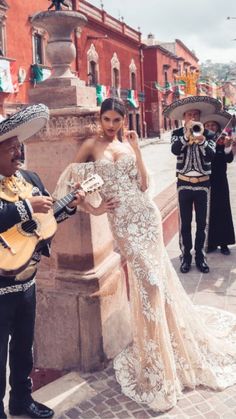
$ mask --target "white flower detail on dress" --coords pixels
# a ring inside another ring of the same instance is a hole
[[[115,162],[104,159],[94,162],[70,165],[63,174],[59,186],[63,189],[64,183],[72,178],[77,182],[82,180],[90,172],[99,174],[105,182],[100,191],[102,198],[118,197],[121,205],[107,215],[112,233],[121,254],[128,261],[129,273],[130,299],[132,318],[133,343],[119,354],[114,361],[116,376],[124,394],[139,403],[144,403],[156,411],[164,411],[173,407],[181,396],[184,387],[193,388],[199,384],[215,389],[222,389],[236,382],[236,315],[212,308],[194,306],[184,290],[167,254],[163,241],[161,215],[155,205],[139,187],[139,179],[134,156],[128,155]]]

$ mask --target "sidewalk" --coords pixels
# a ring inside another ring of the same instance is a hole
[[[36,399],[49,404],[56,412],[55,417],[59,419],[106,419],[127,419],[131,418],[142,419],[159,417],[165,419],[169,418],[184,419],[190,418],[223,419],[236,419],[236,385],[221,392],[216,392],[202,388],[192,391],[185,391],[184,396],[172,410],[163,414],[158,414],[131,400],[123,395],[116,381],[111,362],[104,371],[88,374],[83,374],[75,371],[37,391],[34,395]],[[236,246],[232,246],[230,256],[224,256],[218,251],[209,255],[208,260],[211,270],[209,274],[202,274],[193,266],[191,270],[187,275],[179,274],[180,279],[186,291],[194,303],[213,306],[231,311],[236,314]],[[236,227],[236,161],[227,167],[231,193],[231,200],[234,222]],[[171,259],[178,273],[179,271],[179,254],[178,239],[177,234],[167,247]]]

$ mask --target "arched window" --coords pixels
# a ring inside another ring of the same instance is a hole
[[[120,83],[119,70],[117,68],[113,68],[113,80],[112,87],[114,87],[118,89],[120,85]]]
[[[136,82],[136,73],[132,72],[131,75],[131,88],[132,90],[136,90],[137,83]]]
[[[98,67],[99,58],[98,54],[93,43],[92,43],[87,53],[87,64],[88,74],[87,72],[88,78],[88,85],[96,85],[99,81],[99,65]]]
[[[32,52],[33,56],[32,58],[33,64],[37,64],[44,65],[46,64],[45,55],[46,35],[46,31],[42,30],[44,29],[39,29],[33,28],[32,33]]]
[[[111,73],[112,81],[112,87],[119,89],[120,87],[120,63],[116,53],[114,53],[111,61],[111,65],[112,75]]]
[[[137,69],[136,65],[134,61],[134,59],[132,59],[130,65],[129,64],[130,78],[130,87],[132,90],[136,90],[137,88]]]
[[[0,0],[0,56],[5,56],[6,54],[6,14],[7,10],[9,7],[6,1],[2,0]]]
[[[33,37],[34,47],[34,63],[37,64],[43,64],[43,40],[41,35],[37,33],[35,33]]]
[[[90,61],[89,64],[88,82],[88,83],[90,86],[98,84],[97,83],[97,63],[93,61]]]

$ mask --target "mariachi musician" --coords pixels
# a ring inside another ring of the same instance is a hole
[[[34,418],[48,418],[54,415],[53,410],[46,406],[33,400],[31,395],[32,383],[29,376],[33,366],[32,348],[34,335],[35,311],[36,300],[35,293],[35,277],[38,263],[42,254],[49,256],[49,244],[45,245],[41,250],[33,252],[29,263],[17,274],[10,274],[1,270],[1,264],[5,263],[7,258],[4,254],[9,255],[14,255],[14,248],[10,247],[9,240],[17,236],[17,231],[13,229],[21,223],[29,227],[34,213],[47,215],[53,206],[52,199],[36,173],[21,169],[21,142],[30,137],[42,128],[49,118],[49,110],[44,104],[29,106],[0,122],[0,418],[6,418],[3,401],[5,393],[6,381],[6,368],[9,336],[11,336],[9,346],[10,386],[9,411],[12,416],[22,415]],[[67,218],[76,211],[76,207],[83,199],[84,194],[80,192],[75,192],[73,201],[58,214],[57,222]]]
[[[213,160],[215,152],[215,144],[213,140],[213,135],[206,131],[200,121],[202,116],[209,113],[215,112],[221,108],[220,102],[213,98],[206,96],[191,96],[174,102],[164,109],[164,115],[175,120],[184,120],[184,126],[172,132],[171,145],[171,150],[173,154],[177,156],[177,164],[176,168],[177,180],[177,190],[178,194],[180,231],[179,232],[179,241],[181,252],[181,264],[180,269],[182,273],[187,273],[191,267],[192,257],[191,253],[192,247],[192,213],[194,207],[196,219],[196,231],[194,247],[195,253],[195,261],[197,268],[204,273],[209,273],[209,267],[205,258],[205,246],[209,205],[211,162]]]
[[[214,159],[212,163],[212,172],[210,177],[211,185],[210,211],[207,248],[207,253],[215,251],[219,245],[222,255],[230,255],[230,250],[228,246],[235,243],[235,235],[230,200],[229,186],[227,176],[227,167],[229,163],[233,162],[234,156],[232,148],[234,140],[231,135],[232,116],[227,112],[223,111],[212,115],[205,116],[202,120],[204,124],[205,128],[213,132],[216,145],[216,151]]]

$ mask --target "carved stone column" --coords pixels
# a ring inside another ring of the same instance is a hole
[[[106,216],[94,217],[84,213],[78,213],[70,219],[60,224],[52,245],[52,257],[42,259],[37,277],[37,304],[38,308],[35,341],[35,366],[39,368],[68,369],[77,368],[87,371],[103,368],[105,358],[112,358],[123,348],[128,344],[131,338],[129,323],[130,317],[127,297],[125,280],[122,274],[121,264],[119,255],[113,251],[113,243]],[[95,133],[98,113],[96,108],[65,107],[64,109],[51,109],[49,124],[37,135],[26,142],[26,162],[27,168],[38,172],[49,191],[53,192],[59,175],[70,162],[74,161],[75,155],[82,141]],[[102,298],[89,298],[90,294],[98,289],[103,283],[114,280],[117,287],[113,295]]]
[[[37,295],[38,301],[38,308],[35,341],[35,366],[39,368],[67,369],[78,368],[88,371],[103,368],[106,357],[111,358],[130,342],[129,309],[126,290],[119,255],[113,251],[113,243],[106,216],[94,217],[84,213],[78,213],[60,225],[52,245],[52,254],[49,259],[45,258],[41,261],[37,279],[38,287]],[[70,65],[75,57],[75,48],[71,40],[71,32],[78,27],[80,31],[87,19],[76,11],[52,11],[38,13],[32,17],[32,26],[48,31],[47,57],[52,66],[52,76],[29,92],[30,103],[42,102],[50,107],[50,120],[46,127],[34,137],[28,140],[26,146],[26,166],[39,174],[48,189],[52,194],[60,174],[68,164],[74,161],[78,149],[82,141],[95,133],[98,115],[95,87],[88,87],[71,72]],[[90,294],[100,288],[107,281],[112,281],[117,285],[113,295],[105,298],[91,298]]]

